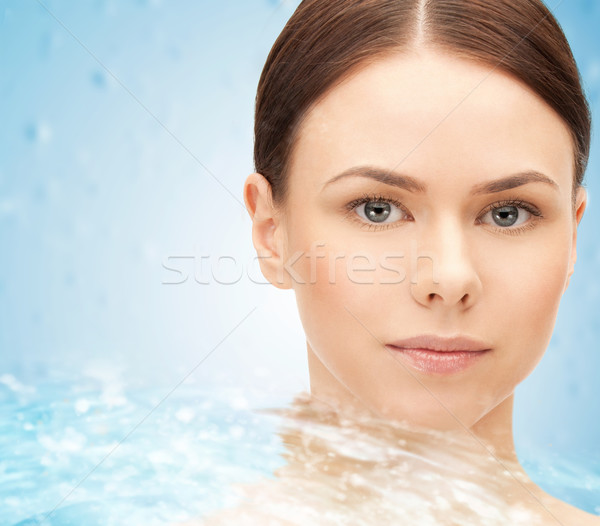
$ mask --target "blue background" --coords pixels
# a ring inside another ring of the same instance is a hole
[[[60,371],[67,381],[86,371],[108,371],[138,385],[172,386],[203,360],[193,373],[198,381],[220,386],[256,386],[259,381],[276,396],[309,389],[304,340],[292,293],[263,284],[253,260],[249,220],[242,204],[242,183],[252,169],[253,103],[258,77],[272,43],[298,3],[251,0],[220,2],[87,0],[82,2],[21,0],[0,0],[0,383],[35,386]],[[600,265],[599,142],[595,133],[587,179],[589,205],[580,230],[577,269],[562,303],[556,330],[545,358],[530,378],[517,388],[515,428],[518,449],[526,456],[530,451],[600,459],[600,344]],[[600,119],[600,1],[569,0],[554,10],[572,45],[596,119]]]

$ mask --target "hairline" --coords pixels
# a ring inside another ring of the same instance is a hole
[[[525,87],[551,110],[552,110],[568,130],[571,141],[572,156],[573,182],[571,192],[573,213],[575,213],[576,201],[576,193],[579,188],[584,187],[583,181],[578,181],[578,158],[580,154],[578,146],[578,141],[574,130],[564,118],[542,97],[526,82],[507,69],[502,67],[501,63],[495,63],[472,55],[459,48],[437,43],[429,37],[425,39],[420,38],[413,40],[412,44],[387,48],[369,55],[357,63],[346,72],[339,76],[308,105],[299,113],[291,126],[287,140],[288,144],[282,174],[284,183],[280,194],[277,199],[272,201],[274,206],[280,210],[285,209],[289,194],[290,169],[297,149],[297,145],[305,122],[317,105],[335,89],[349,80],[371,65],[394,56],[409,56],[424,50],[492,67],[492,71],[498,71],[507,75],[514,81]]]

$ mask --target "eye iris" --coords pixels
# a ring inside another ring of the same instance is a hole
[[[495,222],[500,226],[507,227],[511,226],[515,224],[518,218],[518,208],[515,206],[502,206],[504,207],[497,208],[492,211],[492,216]]]
[[[366,217],[370,220],[374,222],[383,222],[389,216],[391,212],[391,208],[389,203],[383,202],[378,202],[375,201],[366,203],[364,208]]]

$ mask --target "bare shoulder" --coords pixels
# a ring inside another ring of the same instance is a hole
[[[600,526],[600,516],[591,514],[584,511],[559,500],[555,511],[557,516],[565,526]]]
[[[580,520],[580,524],[584,526],[600,526],[600,516],[596,515],[594,515],[578,510],[583,514]]]
[[[543,502],[546,507],[557,520],[557,521],[564,526],[600,526],[600,516],[589,513],[573,506],[552,496],[545,494],[543,500]],[[556,521],[552,521],[552,524],[558,523]]]

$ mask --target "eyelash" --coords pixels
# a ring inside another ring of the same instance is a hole
[[[530,203],[516,199],[514,200],[507,200],[499,201],[487,206],[478,216],[477,221],[479,222],[482,217],[490,211],[499,208],[507,206],[514,206],[525,210],[531,214],[535,219],[529,221],[523,225],[513,228],[491,227],[495,230],[508,235],[518,235],[525,231],[529,230],[535,227],[538,219],[542,219],[543,215],[539,209]]]
[[[383,230],[396,227],[398,223],[387,223],[381,224],[363,222],[356,214],[356,208],[361,205],[370,202],[383,202],[391,204],[398,208],[412,219],[411,215],[399,201],[379,195],[371,194],[365,194],[361,197],[353,200],[346,205],[347,216],[353,220],[358,222],[365,228],[372,230]],[[478,225],[482,217],[492,210],[508,206],[515,206],[528,212],[534,217],[538,219],[544,218],[539,209],[530,203],[516,199],[512,200],[510,199],[496,202],[489,205],[480,212],[477,218]],[[491,227],[495,230],[504,234],[513,235],[517,235],[534,227],[537,221],[530,221],[523,225],[513,228]]]
[[[397,207],[404,213],[410,216],[410,214],[403,205],[399,201],[379,195],[371,194],[363,194],[363,196],[348,203],[345,207],[347,214],[346,214],[350,219],[358,222],[365,228],[369,230],[385,230],[389,228],[393,228],[398,225],[395,223],[383,223],[385,224],[368,223],[361,220],[356,214],[355,210],[361,205],[370,202],[382,202],[391,204]]]

